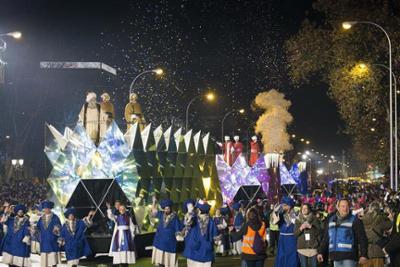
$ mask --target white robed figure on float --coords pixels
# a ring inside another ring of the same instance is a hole
[[[78,123],[82,124],[85,129],[87,134],[93,142],[97,145],[99,144],[107,129],[107,122],[108,116],[106,112],[102,109],[100,104],[97,103],[97,95],[93,92],[89,92],[86,97],[86,103],[83,105],[79,114],[79,118]]]
[[[126,211],[126,207],[123,205],[120,206],[118,215],[114,215],[112,211],[109,203],[107,203],[107,217],[115,223],[113,234],[110,247],[109,256],[113,256],[113,264],[134,264],[136,261],[136,255],[135,250],[134,237],[137,231],[137,226],[134,225],[131,218]]]

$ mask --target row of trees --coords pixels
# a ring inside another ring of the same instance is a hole
[[[289,73],[294,84],[309,83],[318,79],[326,82],[329,86],[328,94],[336,103],[340,114],[346,124],[345,132],[352,137],[354,153],[361,162],[377,166],[382,170],[387,170],[389,161],[389,100],[389,71],[378,64],[388,66],[388,44],[385,35],[377,28],[363,24],[355,25],[347,31],[341,27],[343,21],[369,21],[377,23],[385,28],[392,41],[393,71],[395,75],[400,66],[399,50],[400,34],[398,27],[400,23],[400,2],[385,0],[364,0],[360,1],[344,0],[316,0],[307,14],[298,32],[286,42],[285,49],[287,54]]]

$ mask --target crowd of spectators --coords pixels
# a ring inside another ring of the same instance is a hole
[[[47,198],[48,187],[47,187],[46,183],[42,183],[37,179],[12,179],[8,182],[1,183],[0,190],[0,200],[5,201],[12,203],[17,203],[26,205],[27,207],[31,207],[39,203]]]

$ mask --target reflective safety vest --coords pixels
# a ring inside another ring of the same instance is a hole
[[[333,220],[337,216],[332,216],[329,220],[328,230],[329,234],[329,252],[353,252],[354,240],[354,233],[352,228],[355,218],[354,214],[350,216],[339,224]]]
[[[242,252],[245,254],[249,254],[254,255],[256,254],[253,249],[254,240],[256,232],[250,227],[248,225],[246,234],[243,238],[242,247]],[[262,240],[265,241],[266,231],[266,227],[264,222],[263,221],[262,225],[258,231],[258,233]]]

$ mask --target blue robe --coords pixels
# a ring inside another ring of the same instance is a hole
[[[194,221],[193,225],[190,229],[185,239],[185,248],[183,254],[183,256],[194,261],[201,262],[209,262],[214,261],[214,239],[218,234],[218,230],[213,219],[210,217],[207,225],[203,235],[201,231],[200,220],[197,216]]]
[[[59,236],[59,232],[61,228],[61,223],[58,216],[54,214],[52,214],[52,216],[48,225],[46,226],[44,222],[44,216],[46,215],[42,215],[37,224],[37,227],[40,234],[40,249],[41,253],[44,253],[59,252],[60,250],[59,246],[57,241]]]
[[[163,251],[171,253],[176,253],[176,245],[177,243],[175,234],[182,229],[181,225],[176,213],[172,213],[169,220],[166,224],[163,216],[165,216],[163,211],[157,211],[157,217],[159,222],[156,233],[154,238],[153,245],[156,248]]]
[[[28,258],[30,257],[30,245],[29,245],[22,241],[25,237],[30,238],[29,225],[29,218],[24,216],[24,220],[18,227],[15,222],[16,218],[14,217],[9,217],[7,221],[4,223],[7,227],[7,232],[4,238],[2,243],[3,251],[13,256]]]
[[[131,251],[135,251],[135,247],[133,235],[132,235],[130,227],[131,227],[131,220],[129,214],[125,213],[126,214],[114,216],[116,217],[115,218],[116,223],[110,251],[112,252]],[[118,230],[119,227],[123,228],[127,228],[123,230]],[[123,242],[119,243],[119,240],[123,240]]]
[[[66,255],[67,261],[79,259],[84,256],[88,256],[92,253],[89,245],[85,236],[85,232],[87,228],[87,226],[83,220],[76,220],[75,229],[71,229],[67,221],[63,226],[61,230],[60,236],[65,243],[64,248]]]
[[[294,223],[291,222],[289,225],[285,222],[283,215],[281,213],[280,218],[278,223],[280,234],[278,244],[278,249],[277,254],[275,260],[275,267],[297,267],[299,263],[297,251],[297,238],[294,234]]]
[[[238,210],[234,217],[234,223],[233,223],[236,230],[239,231],[243,224],[245,220],[244,219],[243,213],[239,211]]]

